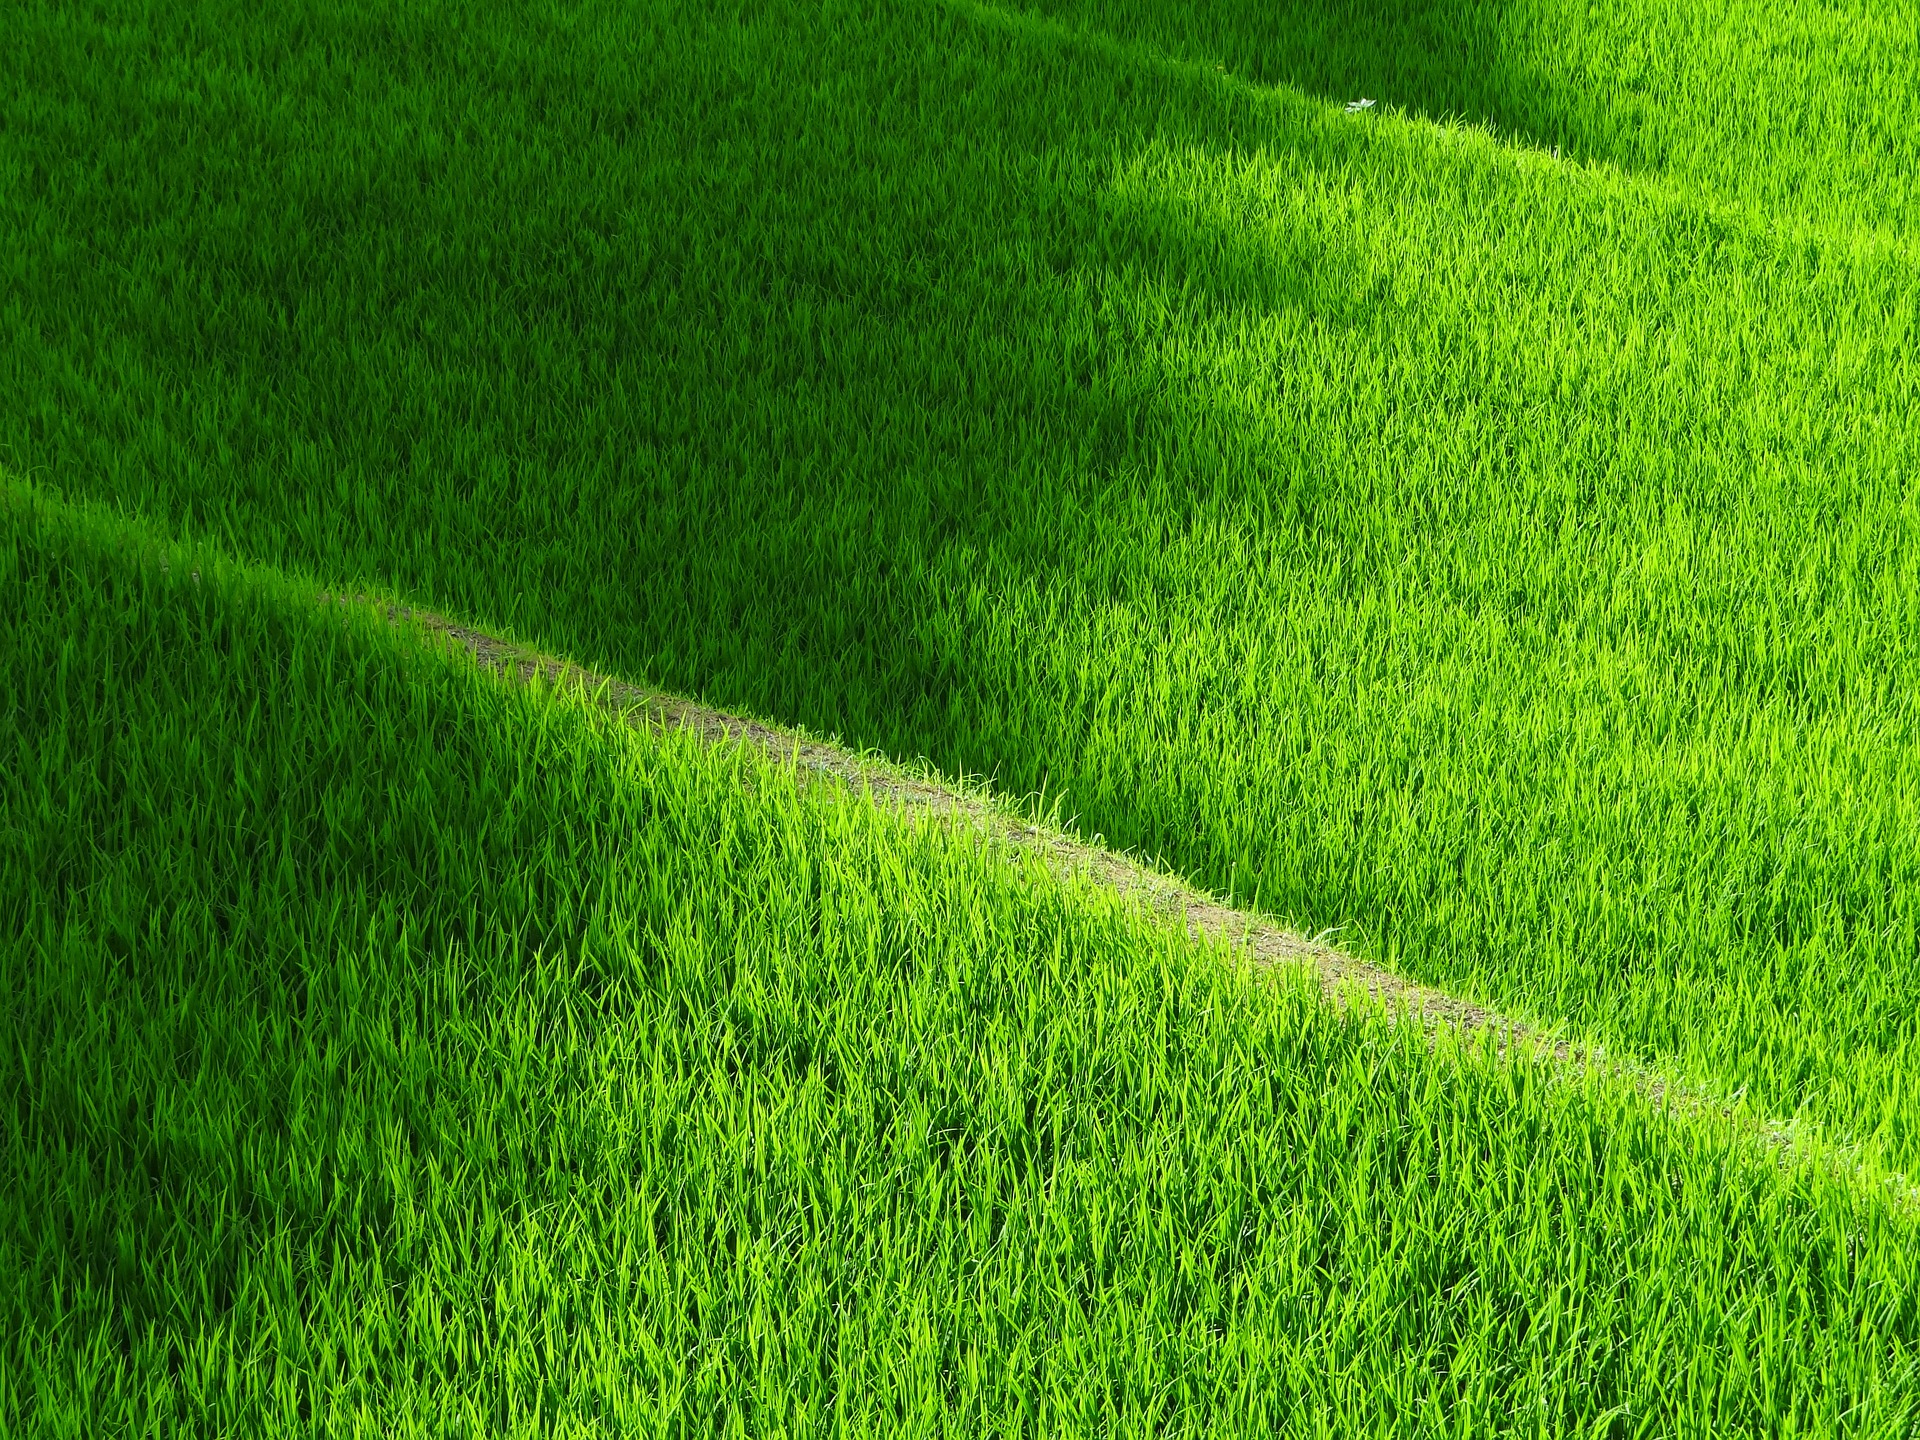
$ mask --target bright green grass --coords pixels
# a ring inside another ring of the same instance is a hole
[[[1774,31],[1757,5],[1561,26],[1552,7],[1433,12],[1467,48],[1415,65],[1408,24],[1328,13],[1342,45],[1316,50],[1255,7],[1081,3],[1061,23],[961,4],[195,5],[168,0],[136,12],[36,2],[9,10],[0,58],[0,459],[261,561],[392,587],[618,670],[1064,799],[1087,827],[1427,979],[1577,1028],[1920,1165],[1920,739],[1920,515],[1914,506],[1920,282],[1906,211],[1915,155],[1911,27],[1828,11]],[[1409,111],[1348,118],[1335,102],[1359,87]],[[1418,117],[1491,114],[1521,145]]]
[[[1420,1042],[1417,1028],[1338,1019],[1299,986],[1257,983],[1092,893],[1067,892],[968,841],[918,829],[736,753],[632,732],[587,705],[511,688],[299,587],[176,549],[165,566],[137,532],[10,504],[0,534],[0,951],[0,1429],[8,1434],[1363,1435],[1911,1435],[1920,1418],[1920,1225],[1873,1194],[1650,1112],[1638,1096]]]
[[[1745,0],[1634,0],[1598,5],[1579,0],[1042,0],[1009,6],[1222,68],[1255,83],[1288,85],[1340,103],[1365,97],[1409,113],[1481,123],[1519,144],[1559,150],[1567,159],[1599,161],[1769,215],[1910,229],[1920,217],[1920,119],[1906,100],[1920,92],[1920,9],[1850,0],[1782,5]]]

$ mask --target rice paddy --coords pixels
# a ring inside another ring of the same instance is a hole
[[[1919,271],[1920,27],[1896,6],[1424,4],[1129,0],[280,5],[24,3],[0,19],[0,453],[8,473],[0,932],[8,1012],[0,1418],[8,1432],[1916,1434],[1914,1221],[1888,1188],[1758,1151],[1737,1128],[1657,1114],[1643,1095],[1322,1002],[969,837],[913,825],[730,749],[632,731],[579,699],[505,687],[320,590],[420,602],[619,673],[972,776],[1405,975],[1590,1041],[1891,1168],[1920,1171]]]
[[[1440,1433],[1903,1433],[1920,1408],[1920,1219],[1824,1170],[1786,1166],[1725,1129],[1666,1121],[1632,1090],[1572,1082],[1382,1017],[1342,1019],[1299,984],[1257,979],[1089,891],[1063,890],[950,832],[905,826],[850,791],[814,792],[745,753],[631,729],[581,701],[515,689],[312,592],[84,518],[15,508],[6,537],[6,814],[6,1181],[0,1222],[6,1429],[47,1433],[685,1434]]]

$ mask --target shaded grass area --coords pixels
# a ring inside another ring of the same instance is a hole
[[[41,2],[15,12],[4,54],[0,442],[16,467],[268,562],[387,585],[618,671],[1054,796],[1088,828],[1434,983],[1600,1036],[1784,1115],[1799,1111],[1916,1164],[1916,681],[1916,267],[1899,235],[1792,224],[1388,115],[1356,121],[1317,101],[1155,55],[1176,24],[1113,8],[1074,13],[1140,43],[1070,33],[1037,17],[942,5],[337,6],[162,4],[133,16]],[[1841,62],[1815,46],[1808,88]],[[1627,64],[1602,44],[1582,64]]]
[[[947,832],[917,828],[735,751],[634,730],[588,705],[506,685],[310,590],[109,523],[13,500],[0,527],[0,984],[7,1024],[0,1088],[0,1425],[10,1434],[218,1433],[645,1434],[1908,1434],[1920,1412],[1920,1240],[1912,1214],[1648,1109],[1643,1100],[1360,1016],[1336,1019],[1307,988],[1249,978],[1094,893],[1068,890]]]

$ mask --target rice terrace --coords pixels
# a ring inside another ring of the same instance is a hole
[[[0,1434],[11,1436],[1920,1436],[1920,10],[1913,0],[622,0],[11,0],[0,20]]]

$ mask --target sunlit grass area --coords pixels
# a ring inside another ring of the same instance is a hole
[[[38,3],[8,20],[0,434],[14,468],[273,562],[390,586],[622,671],[1063,800],[1087,827],[1420,976],[1598,1036],[1915,1162],[1915,510],[1915,265],[1905,233],[1840,203],[1849,186],[1906,184],[1915,116],[1881,107],[1852,131],[1819,118],[1837,76],[1905,74],[1912,47],[1878,21],[1711,51],[1574,26],[1567,74],[1616,75],[1563,138],[1594,164],[1553,159],[1537,74],[1550,12],[1525,10],[1507,69],[1486,59],[1505,22],[1462,20],[1394,109],[1350,116],[1334,101],[1407,47],[1334,11],[1108,4],[1044,15],[927,3],[687,7],[155,6],[134,17]],[[1707,161],[1583,140],[1633,86]],[[1318,81],[1274,58],[1244,76],[1255,42],[1307,13],[1347,36]],[[1776,115],[1803,103],[1804,133],[1686,88],[1703,69]],[[1505,122],[1497,133],[1436,125],[1448,113]],[[1805,204],[1763,204],[1790,173]]]
[[[1585,1039],[1891,1166],[1920,1171],[1920,406],[1919,31],[1899,7],[1207,0],[289,4],[26,2],[0,17],[0,463],[9,473],[3,794],[10,1310],[0,1407],[56,1434],[218,1412],[238,1428],[531,1430],[560,1422],[742,1433],[1168,1431],[1911,1434],[1916,1400],[1908,1220],[1613,1091],[1327,1014],[1080,893],[760,768],[471,674],[357,610],[316,618],[317,589],[420,602],[601,668],[1056,801],[1084,830],[1421,980]]]
[[[0,978],[10,1037],[1,1063],[0,1426],[10,1434],[944,1434],[1907,1433],[1920,1408],[1920,1239],[1913,1211],[1832,1171],[1791,1165],[1720,1127],[1662,1119],[1639,1094],[1327,1006],[1285,978],[1256,979],[1089,891],[1063,888],[963,834],[924,829],[736,752],[629,728],[585,701],[511,687],[312,590],[104,522],[14,503],[0,544],[8,718],[0,728]]]
[[[1815,227],[1865,226],[1907,233],[1919,215],[1920,126],[1900,98],[1920,89],[1920,32],[1911,9],[1853,2],[1775,6],[1740,0],[1712,6],[1685,0],[1639,0],[1604,6],[1560,0],[1276,0],[1256,5],[1243,0],[1042,0],[1005,5],[1161,54],[1210,65],[1255,85],[1280,85],[1338,103],[1363,99],[1421,119],[1479,125],[1508,143],[1631,173],[1656,188],[1735,209],[1754,219]]]

